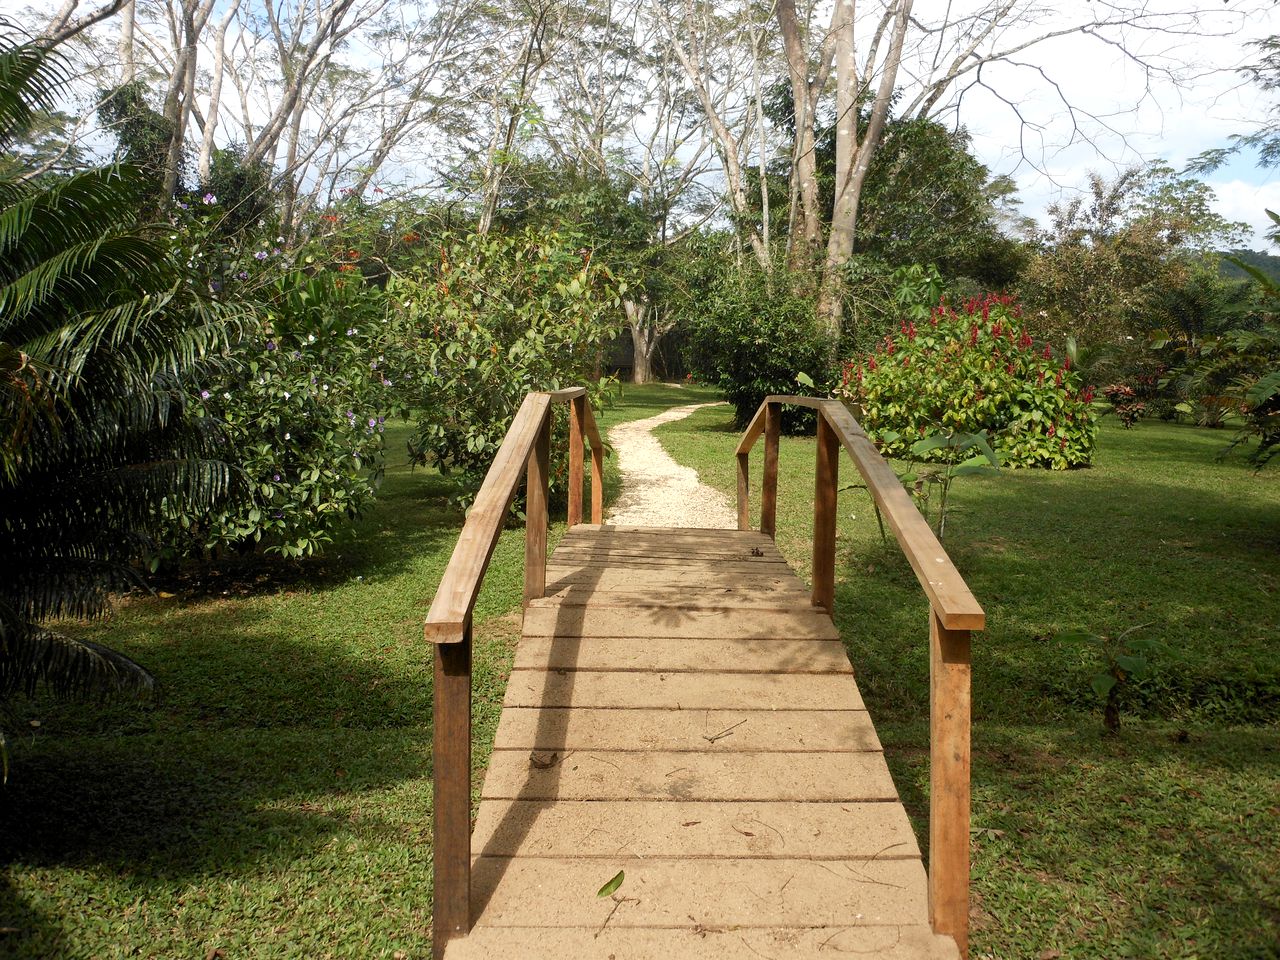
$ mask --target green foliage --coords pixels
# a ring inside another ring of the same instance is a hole
[[[1083,388],[1068,359],[1059,361],[1048,345],[1037,344],[1021,325],[1021,310],[1010,297],[992,295],[968,300],[959,310],[942,303],[922,325],[903,321],[899,335],[886,337],[878,350],[846,362],[840,395],[862,406],[862,424],[889,456],[905,456],[917,439],[941,432],[945,435],[986,433],[1005,465],[1062,469],[1089,464],[1097,432],[1090,388]]]
[[[225,148],[214,150],[211,157],[208,177],[200,189],[216,197],[224,213],[217,226],[219,235],[233,238],[244,237],[259,231],[274,229],[275,205],[273,191],[273,173],[270,163],[263,159],[249,166],[244,162],[244,147],[240,144],[233,144]]]
[[[239,481],[234,496],[215,510],[183,508],[181,504],[168,504],[167,553],[197,556],[255,549],[297,558],[315,553],[331,540],[336,525],[357,515],[371,500],[382,476],[384,420],[391,411],[404,409],[398,398],[406,387],[387,375],[388,326],[381,296],[357,279],[324,272],[311,276],[294,271],[279,278],[268,291],[257,321],[232,349],[229,364],[196,386],[192,408],[221,426],[223,459],[234,466]]]
[[[98,92],[101,103],[98,113],[101,124],[115,136],[117,143],[115,158],[137,168],[148,182],[151,199],[157,201],[163,181],[173,131],[171,123],[148,102],[148,88],[144,80],[137,80],[111,89]]]
[[[227,492],[228,468],[213,458],[214,436],[203,422],[183,408],[181,383],[235,332],[239,316],[205,300],[158,233],[134,226],[147,197],[149,180],[134,167],[121,166],[37,181],[0,177],[0,713],[13,693],[44,687],[59,695],[80,696],[116,690],[146,691],[153,683],[149,674],[128,658],[40,627],[50,618],[102,616],[114,590],[137,583],[132,563],[156,534],[160,506],[166,498],[195,510],[208,508]],[[0,42],[0,146],[21,135],[24,124],[56,94],[67,72],[43,49]]]
[[[1168,290],[1182,287],[1217,245],[1240,240],[1245,225],[1228,222],[1212,210],[1213,191],[1203,182],[1179,175],[1162,163],[1128,169],[1111,181],[1091,173],[1087,194],[1049,207],[1050,226],[1036,237],[1039,250],[1030,260],[1019,282],[1022,299],[1044,307],[1028,320],[1035,335],[1060,340],[1072,335],[1084,344],[1123,343],[1130,337],[1143,340],[1166,323],[1159,303]]]
[[[829,382],[828,367],[829,342],[814,318],[813,300],[795,292],[795,283],[779,268],[769,277],[749,267],[740,271],[724,270],[711,278],[700,301],[689,303],[687,361],[696,378],[717,386],[735,409],[735,423],[745,427],[766,395],[795,393],[798,372],[809,376],[820,393],[825,391]],[[790,407],[783,412],[783,429],[794,429],[810,420]]]
[[[530,229],[513,234],[453,235],[441,240],[434,265],[415,274],[392,278],[388,291],[408,337],[397,346],[396,362],[411,379],[413,399],[423,413],[410,447],[414,462],[464,473],[463,488],[473,494],[487,471],[522,400],[528,392],[588,384],[597,403],[607,384],[596,382],[603,345],[618,331],[620,286],[575,233]],[[557,464],[552,479],[562,471]]]
[[[984,433],[969,434],[952,431],[929,434],[911,444],[910,453],[913,461],[908,471],[900,477],[917,502],[926,519],[931,519],[934,489],[938,491],[935,531],[940,541],[945,538],[951,486],[960,477],[997,473],[1001,464]],[[897,434],[887,431],[880,436],[883,443],[900,440]],[[877,504],[876,511],[883,539],[883,524]]]
[[[1147,679],[1151,673],[1149,657],[1169,652],[1166,647],[1157,641],[1147,638],[1129,639],[1130,635],[1150,624],[1128,628],[1113,638],[1096,635],[1082,630],[1060,634],[1060,639],[1070,642],[1083,643],[1093,647],[1101,662],[1090,677],[1089,683],[1094,693],[1104,701],[1104,725],[1108,732],[1115,733],[1120,729],[1120,710],[1122,694],[1134,683]]]

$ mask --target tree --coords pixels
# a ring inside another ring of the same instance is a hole
[[[137,212],[146,202],[152,182],[134,167],[112,166],[39,182],[8,174],[0,178],[0,714],[18,692],[32,693],[40,684],[61,695],[148,691],[153,678],[132,660],[97,644],[76,640],[42,625],[49,618],[101,616],[113,590],[139,582],[133,566],[157,524],[162,499],[211,505],[232,482],[226,466],[209,458],[212,435],[205,425],[189,420],[182,408],[183,378],[235,328],[236,316],[203,300],[170,258],[161,233],[136,227]],[[0,150],[5,150],[34,114],[50,107],[69,77],[64,65],[42,47],[3,40],[0,44]]]
[[[1268,117],[1251,133],[1232,135],[1232,146],[1210,150],[1201,154],[1189,164],[1189,171],[1199,173],[1210,172],[1222,166],[1229,158],[1246,149],[1256,149],[1258,165],[1266,170],[1280,167],[1280,98],[1269,107]],[[1241,67],[1241,72],[1265,92],[1274,95],[1280,92],[1280,35],[1274,35],[1247,45],[1261,54],[1258,62]],[[1273,240],[1280,239],[1279,232],[1272,236]]]
[[[793,0],[778,0],[775,11],[784,48],[796,122],[790,192],[799,205],[788,247],[792,264],[816,274],[819,314],[833,339],[839,334],[841,269],[854,252],[863,188],[889,114],[899,76],[909,80],[913,94],[896,108],[899,117],[943,118],[956,116],[967,94],[978,89],[989,93],[1008,108],[1018,127],[1024,156],[1034,164],[1025,140],[1043,132],[1021,107],[1022,98],[996,84],[996,63],[1011,91],[1014,76],[1049,87],[1073,122],[1073,140],[1116,130],[1113,119],[1088,113],[1070,99],[1064,86],[1041,66],[1020,58],[1027,51],[1066,36],[1083,36],[1121,49],[1131,64],[1151,78],[1179,78],[1183,66],[1166,52],[1144,53],[1141,37],[1213,32],[1208,14],[1195,9],[1156,10],[1141,0],[1116,0],[1054,9],[1030,0],[984,0],[972,6],[938,4],[916,11],[911,0],[882,0],[877,4],[838,0],[829,7],[812,3],[798,9]],[[822,210],[813,157],[817,129],[830,115],[836,128],[836,158],[829,216]],[[1215,31],[1225,36],[1247,12],[1229,10]],[[854,35],[869,37],[859,62]],[[824,24],[816,18],[830,9],[830,21]],[[861,110],[868,112],[865,127],[857,119]]]
[[[1195,263],[1215,249],[1241,240],[1246,225],[1229,222],[1211,210],[1212,190],[1202,182],[1176,174],[1169,166],[1160,163],[1128,169],[1110,182],[1095,173],[1090,175],[1087,194],[1049,207],[1050,226],[1036,237],[1039,250],[1030,260],[1021,285],[1023,301],[1040,311],[1030,321],[1035,333],[1061,342],[1070,335],[1088,346],[1144,338],[1159,326],[1158,297],[1169,288],[1182,286],[1192,274]]]

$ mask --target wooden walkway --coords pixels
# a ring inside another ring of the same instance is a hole
[[[892,959],[957,957],[954,942],[929,930],[925,870],[837,632],[765,534],[749,532],[577,526],[565,536],[547,568],[547,598],[529,606],[473,834],[472,932],[445,953],[453,958],[751,957],[831,957],[848,950]],[[621,869],[625,878],[612,897],[596,892]]]
[[[756,436],[766,435],[761,532],[605,526],[595,496],[590,524],[581,523],[581,455],[572,462],[570,528],[550,559],[545,554],[545,450],[548,414],[535,410],[527,446],[512,424],[513,462],[529,472],[525,621],[472,833],[469,788],[470,607],[489,556],[469,567],[456,554],[428,618],[427,636],[436,642],[436,956],[451,960],[682,960],[831,958],[850,954],[885,960],[956,960],[967,953],[968,815],[968,631],[982,612],[941,570],[921,579],[931,603],[933,752],[930,874],[898,796],[829,609],[834,576],[834,438],[851,431],[834,404],[819,411],[837,425],[827,436],[826,476],[820,426],[813,589],[802,584],[775,547],[777,405],[796,398],[770,398],[740,448],[740,468]],[[909,556],[923,534],[887,486],[879,502]],[[574,403],[571,445],[600,447],[586,403]],[[935,541],[912,565],[948,562]],[[489,479],[508,470],[501,452]],[[621,872],[616,890],[598,895]],[[458,547],[466,560],[467,530]]]

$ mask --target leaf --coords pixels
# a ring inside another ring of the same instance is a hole
[[[603,885],[597,893],[597,896],[603,898],[611,895],[618,890],[625,878],[625,871],[619,870],[617,874]]]
[[[912,444],[911,449],[912,454],[919,456],[936,449],[953,446],[953,442],[950,436],[943,434],[934,434],[921,439]]]
[[[1140,679],[1146,675],[1149,664],[1144,656],[1118,655],[1115,658],[1116,665],[1126,673],[1135,678]]]
[[[796,382],[801,385],[815,390],[815,384],[812,378],[807,374],[803,372],[798,372],[795,378]]]
[[[1117,684],[1117,678],[1109,673],[1099,673],[1094,676],[1090,682],[1091,687],[1099,697],[1106,697]]]

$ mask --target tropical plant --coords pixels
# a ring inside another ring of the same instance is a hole
[[[389,285],[390,300],[404,335],[394,356],[402,377],[409,377],[414,400],[422,412],[409,450],[415,462],[462,473],[464,499],[478,489],[525,394],[587,383],[597,403],[608,384],[598,376],[604,345],[621,326],[620,285],[576,234],[531,228],[512,234],[470,234],[447,237],[439,243],[436,262],[415,274],[393,277]],[[553,489],[564,466],[553,463]],[[568,444],[554,444],[552,449],[565,450]]]
[[[0,712],[7,710],[13,696],[43,687],[64,696],[151,689],[152,677],[131,660],[96,644],[72,639],[42,624],[57,617],[94,617],[106,611],[112,591],[139,582],[132,563],[154,535],[160,502],[164,499],[210,505],[230,487],[228,467],[209,458],[214,438],[207,426],[183,407],[183,380],[235,327],[236,316],[205,301],[168,250],[164,233],[136,227],[135,217],[147,200],[148,179],[133,167],[113,166],[53,180],[0,176]],[[0,151],[6,151],[32,116],[53,104],[69,73],[55,54],[33,45],[0,40]]]
[[[939,431],[911,443],[910,452],[913,459],[907,471],[899,476],[912,494],[925,517],[933,523],[939,540],[944,540],[950,504],[950,489],[956,479],[966,476],[996,474],[1001,464],[984,433],[968,434],[951,431]],[[898,436],[886,430],[881,436],[882,442],[897,441]],[[938,493],[936,522],[931,519],[935,487]]]
[[[1048,344],[1036,342],[1022,325],[1021,310],[1011,297],[995,294],[968,300],[957,309],[943,301],[925,322],[903,321],[898,335],[885,337],[877,349],[846,362],[838,395],[861,406],[863,425],[889,456],[905,457],[922,437],[985,434],[1004,465],[1062,469],[1089,464],[1096,437],[1092,389],[1082,385],[1068,358],[1058,358]],[[943,460],[947,453],[941,446],[935,451],[923,451],[923,458]]]
[[[1101,636],[1082,630],[1071,631],[1060,635],[1061,640],[1089,645],[1100,659],[1090,677],[1089,683],[1095,694],[1104,700],[1104,726],[1109,733],[1118,732],[1120,725],[1120,711],[1122,696],[1134,683],[1146,679],[1151,673],[1150,657],[1167,652],[1167,648],[1157,641],[1147,638],[1130,639],[1132,634],[1149,624],[1129,628],[1114,637]]]
[[[688,303],[686,359],[692,371],[701,381],[716,385],[734,408],[736,425],[744,428],[767,395],[794,393],[797,373],[805,373],[819,392],[826,392],[830,382],[828,356],[833,345],[814,318],[813,300],[795,292],[795,286],[779,267],[770,278],[750,267],[742,270],[726,269],[710,284],[701,299]],[[783,409],[783,428],[791,432],[813,421],[806,411]]]

